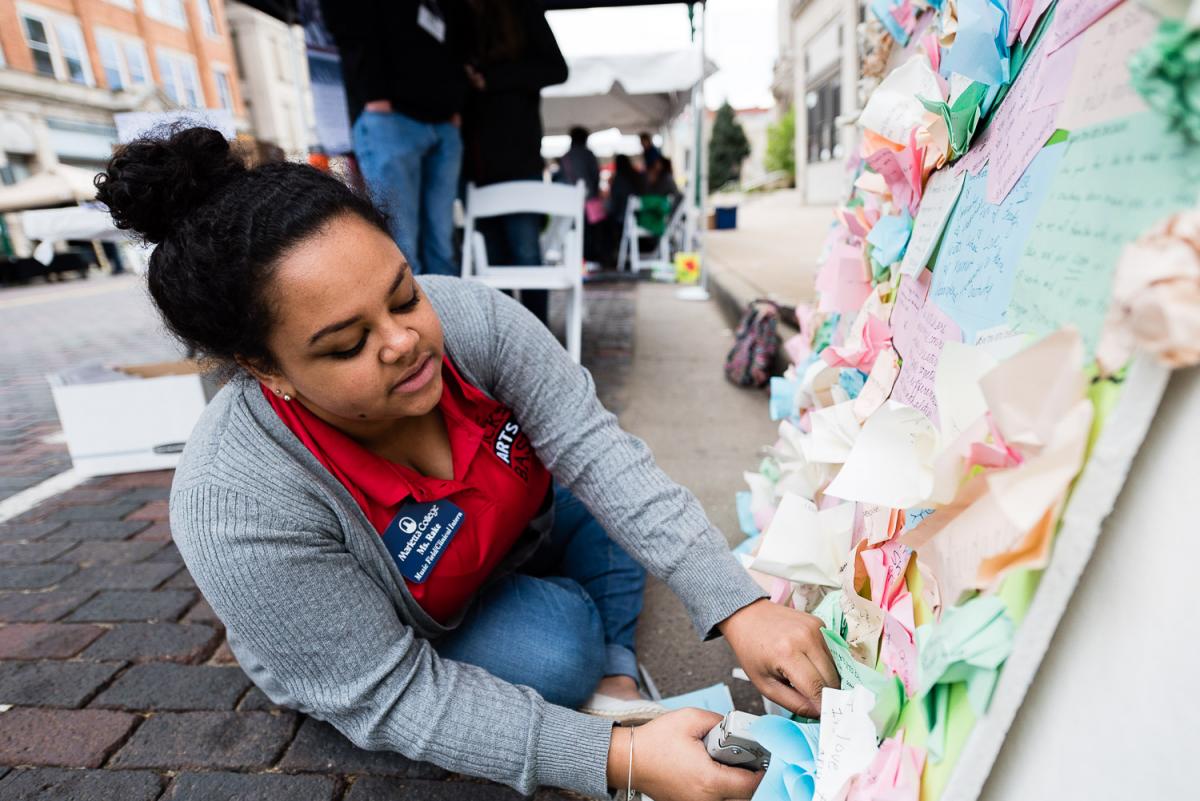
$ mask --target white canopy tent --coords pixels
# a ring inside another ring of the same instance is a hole
[[[705,58],[705,74],[701,75],[701,57],[697,48],[670,52],[582,57],[568,60],[569,77],[566,83],[548,87],[542,91],[542,114],[545,134],[566,134],[571,127],[578,125],[591,131],[616,128],[628,133],[662,128],[682,112],[692,100],[693,91],[703,78],[715,73],[717,67]]]
[[[95,171],[63,164],[57,164],[11,186],[0,187],[0,212],[20,211],[61,205],[94,199],[96,192],[93,182]]]

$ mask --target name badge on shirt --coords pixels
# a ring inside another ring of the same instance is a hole
[[[418,8],[417,21],[419,26],[428,33],[437,41],[440,43],[445,43],[446,28],[446,24],[443,18],[436,12],[428,7],[425,3],[421,3]]]
[[[404,504],[388,526],[383,536],[383,540],[403,576],[413,583],[423,583],[429,576],[451,541],[464,522],[465,514],[458,506],[445,500],[426,503],[411,502]]]

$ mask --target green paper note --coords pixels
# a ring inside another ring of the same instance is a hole
[[[1160,220],[1195,203],[1200,182],[1200,150],[1169,130],[1166,122],[1150,111],[1072,132],[1067,149],[1017,265],[1007,317],[1009,325],[1021,333],[1043,336],[1069,323],[1080,329],[1089,357],[1093,353],[1110,303],[1113,272],[1122,248]]]
[[[875,704],[870,714],[880,738],[886,738],[895,731],[906,698],[903,684],[897,676],[885,676],[855,660],[850,651],[849,646],[842,636],[827,628],[821,630],[833,661],[841,679],[841,689],[852,689],[858,686],[863,686],[875,695]]]

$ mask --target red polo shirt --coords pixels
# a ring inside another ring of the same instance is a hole
[[[439,403],[448,431],[453,458],[453,480],[428,477],[373,453],[296,402],[285,402],[263,387],[264,394],[284,424],[349,491],[381,537],[397,536],[400,529],[407,533],[427,515],[431,502],[448,501],[451,511],[462,510],[462,521],[419,582],[405,573],[407,586],[416,601],[435,619],[445,623],[463,607],[507,553],[538,512],[549,490],[551,477],[534,452],[513,413],[462,379],[447,356],[442,366],[443,392]],[[445,509],[435,511],[446,524]]]

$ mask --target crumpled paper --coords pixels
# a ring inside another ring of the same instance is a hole
[[[1154,39],[1131,59],[1129,65],[1132,83],[1150,107],[1166,116],[1172,122],[1172,127],[1181,131],[1192,141],[1200,142],[1200,29],[1190,27],[1181,20],[1164,19]]]
[[[1170,217],[1124,248],[1117,266],[1113,283],[1113,298],[1097,350],[1097,359],[1103,375],[1111,375],[1120,369],[1138,348],[1152,353],[1168,366],[1175,368],[1200,363],[1200,210],[1192,210]]]
[[[925,752],[921,748],[904,744],[901,735],[882,741],[874,759],[867,770],[850,780],[845,801],[916,801],[920,793],[920,779],[925,761]]]
[[[917,644],[919,660],[918,696],[926,696],[936,685],[965,682],[969,701],[978,715],[986,712],[1002,666],[1011,651],[1015,628],[1002,600],[994,596],[979,596],[960,605],[945,608],[939,622],[920,626],[917,630]]]

